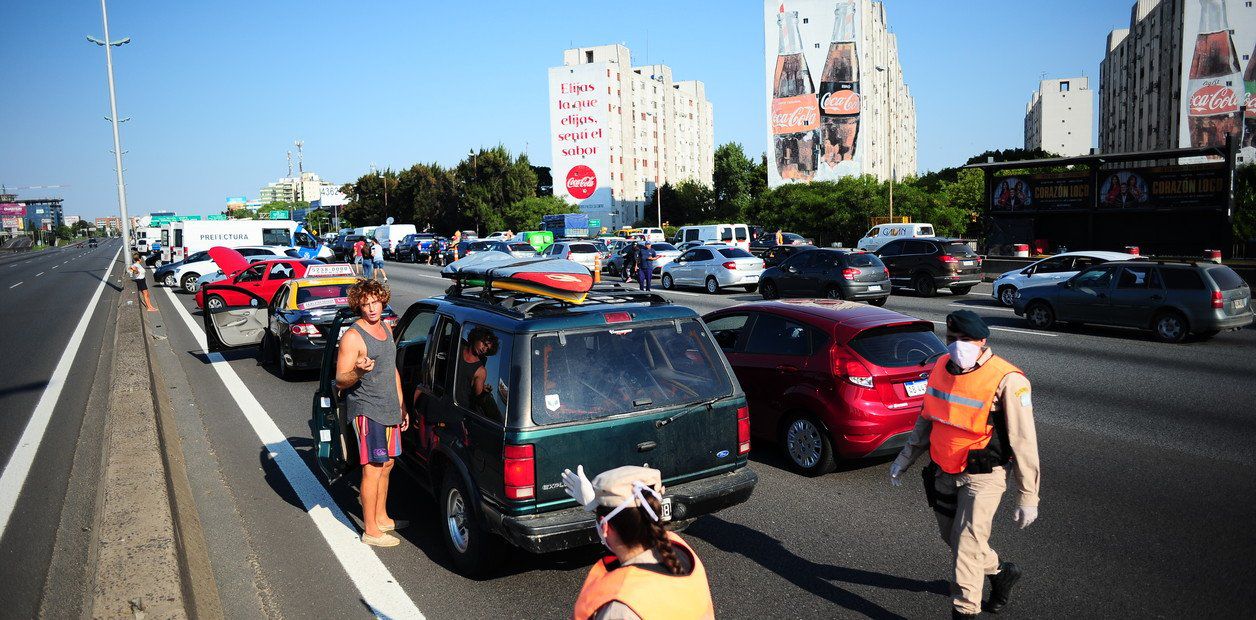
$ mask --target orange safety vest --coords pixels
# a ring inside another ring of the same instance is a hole
[[[678,535],[668,532],[668,537],[672,544],[685,550],[693,559],[693,571],[687,575],[668,575],[631,565],[608,571],[606,566],[616,560],[612,555],[597,562],[590,570],[575,605],[573,616],[576,620],[585,620],[594,616],[601,607],[615,600],[626,605],[643,620],[668,619],[714,619],[712,599],[704,567],[696,554]]]
[[[930,437],[930,455],[939,468],[948,473],[959,474],[966,469],[969,451],[986,448],[994,433],[994,428],[987,422],[998,386],[1009,373],[1023,373],[1020,369],[996,355],[971,372],[955,375],[945,369],[950,355],[943,355],[936,363],[929,378],[921,416],[933,422]]]

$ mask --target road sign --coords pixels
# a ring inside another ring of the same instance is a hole
[[[269,219],[274,220],[285,220],[290,218],[290,214],[288,210],[275,210],[270,212]]]
[[[228,219],[226,215],[218,214],[212,214],[207,217],[208,220],[215,221],[220,221]]]
[[[600,219],[589,219],[589,229],[601,229],[601,223]]]

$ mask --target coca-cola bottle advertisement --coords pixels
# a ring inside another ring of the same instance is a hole
[[[1241,71],[1233,40],[1230,36],[1225,0],[1200,0],[1199,27],[1191,59],[1187,88],[1188,112],[1187,122],[1191,145],[1196,147],[1225,146],[1227,135],[1239,136],[1240,122],[1239,118]]]
[[[777,17],[779,37],[778,52],[774,74],[770,119],[774,145],[774,167],[781,180],[812,181],[818,167],[820,146],[819,141],[820,115],[813,82],[804,53],[799,27],[799,17],[796,11],[787,11],[782,3]]]
[[[837,167],[841,162],[855,159],[861,106],[857,41],[855,28],[856,8],[853,1],[843,1],[836,4],[832,37],[821,78],[818,102],[820,110],[823,162],[830,167]]]

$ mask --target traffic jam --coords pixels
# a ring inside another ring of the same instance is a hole
[[[1017,403],[1029,411],[1029,391],[984,378],[995,397],[967,391],[961,378],[944,391],[935,374],[993,367],[985,341],[1021,350],[1078,339],[1121,339],[1156,347],[1213,346],[1252,324],[1251,288],[1231,267],[1209,260],[1162,260],[1132,252],[1076,251],[1017,261],[1013,269],[996,271],[970,240],[938,237],[929,224],[874,227],[850,248],[816,246],[803,236],[738,224],[684,226],[667,239],[660,228],[626,229],[607,235],[566,236],[551,230],[440,235],[390,223],[316,238],[293,222],[203,222],[238,228],[237,243],[188,243],[190,232],[169,230],[152,275],[209,353],[230,364],[253,358],[268,371],[240,384],[306,422],[307,466],[334,495],[361,543],[380,548],[407,545],[399,530],[423,527],[440,542],[441,565],[468,579],[491,579],[519,570],[520,553],[541,558],[598,548],[616,563],[670,542],[662,573],[720,581],[680,534],[721,513],[762,501],[765,468],[807,480],[887,467],[893,484],[921,451],[921,421],[954,431],[957,407],[972,400],[981,411],[960,454],[987,453],[1036,494],[1035,456],[1015,459],[988,416],[1010,416]],[[652,588],[673,586],[676,609],[710,610],[708,585],[645,578],[639,608],[659,610]],[[989,613],[1007,604],[1020,572],[998,565],[974,603]],[[393,513],[389,498],[419,488],[435,518]],[[596,589],[586,583],[575,609],[599,611]],[[1015,508],[1018,527],[1027,527],[1037,516],[1036,500]],[[940,520],[948,500],[925,491]],[[627,508],[633,525],[613,520]],[[376,402],[387,415],[366,412]]]

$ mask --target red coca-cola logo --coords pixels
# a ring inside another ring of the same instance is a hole
[[[821,112],[832,115],[844,115],[859,114],[861,100],[859,94],[852,90],[839,90],[821,96],[820,103]]]
[[[597,188],[597,181],[596,176],[593,170],[587,166],[583,165],[577,165],[570,169],[566,178],[566,186],[569,194],[574,197],[582,200],[591,196]]]
[[[1239,97],[1233,89],[1221,84],[1203,86],[1194,92],[1189,98],[1189,116],[1206,116],[1234,112],[1239,109]]]

